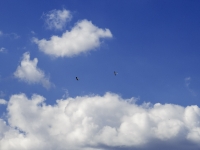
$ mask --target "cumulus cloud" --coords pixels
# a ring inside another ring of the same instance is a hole
[[[19,149],[23,150],[27,149],[32,150],[55,149],[59,150],[64,149],[91,149],[95,150],[104,149],[134,149],[147,150],[160,149],[158,148],[175,150],[180,149],[184,150],[189,149],[196,150],[200,149],[200,109],[197,105],[184,107],[172,104],[162,104],[158,103],[151,106],[146,104],[138,105],[134,103],[129,103],[135,99],[130,100],[124,99],[116,94],[107,93],[103,96],[94,95],[63,99],[57,100],[55,105],[46,105],[44,97],[35,94],[29,100],[25,94],[20,94],[12,95],[7,106],[7,120],[8,124],[6,124],[5,120],[0,119],[0,149],[4,149],[8,150],[15,149]]]
[[[7,101],[3,99],[0,99],[0,105],[3,104],[7,104]]]
[[[86,20],[81,20],[83,21],[78,22],[72,29],[71,31],[67,31],[63,33],[61,37],[53,35],[50,39],[50,40],[43,39],[39,40],[37,38],[33,38],[33,41],[38,45],[39,49],[45,53],[46,54],[51,55],[57,57],[69,57],[80,54],[80,53],[87,52],[96,48],[100,46],[101,42],[100,39],[105,38],[109,38],[113,37],[109,29],[101,29],[94,25],[90,21]]]
[[[49,88],[51,85],[50,81],[49,80],[45,75],[43,71],[37,67],[38,60],[39,59],[35,58],[32,60],[30,60],[30,54],[27,52],[23,54],[23,57],[20,65],[19,65],[14,73],[14,76],[22,81],[24,81],[28,83],[28,84],[41,83],[45,88]]]
[[[55,9],[51,11],[50,11],[46,14],[45,14],[41,17],[44,19],[48,29],[52,29],[61,30],[65,27],[66,23],[70,21],[72,17],[71,13],[69,13],[71,12],[65,9],[61,10],[57,10]]]

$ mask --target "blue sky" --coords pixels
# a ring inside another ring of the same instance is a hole
[[[173,107],[173,112],[177,113],[174,105],[178,106],[185,109],[189,107],[194,108],[196,117],[193,121],[197,123],[200,119],[200,74],[199,67],[200,61],[199,57],[200,53],[200,23],[199,19],[200,13],[200,2],[197,0],[190,1],[182,0],[172,1],[174,0],[144,0],[110,1],[101,0],[97,1],[88,0],[82,1],[75,0],[43,1],[8,1],[2,0],[0,6],[0,97],[1,101],[0,110],[2,120],[7,122],[5,129],[17,128],[27,134],[31,135],[31,131],[13,121],[16,116],[12,113],[16,108],[10,104],[15,101],[18,102],[16,96],[24,93],[23,101],[27,96],[30,102],[34,100],[30,98],[34,94],[42,96],[46,99],[43,104],[56,107],[58,104],[56,100],[61,99],[67,103],[72,99],[79,101],[77,97],[81,99],[88,97],[96,99],[98,94],[103,100],[110,96],[113,99],[125,101],[133,97],[134,105],[131,101],[130,106],[135,105],[139,108],[144,106],[144,102],[152,112],[158,102],[161,104],[163,111],[169,111],[168,106]],[[89,145],[93,148],[118,148],[124,145],[124,149],[136,146],[119,141],[115,144],[97,139],[96,145],[91,145],[85,141],[84,145]],[[185,123],[181,118],[177,119],[185,125],[189,131],[200,130],[198,122],[194,129]],[[199,141],[200,137],[190,138],[190,132],[185,140]],[[102,121],[104,125],[100,131],[106,131],[107,122]],[[116,129],[122,129],[122,123],[119,125],[114,125]],[[199,148],[197,144],[193,142],[194,148]],[[30,107],[24,102],[23,108]],[[117,106],[111,113],[116,114]],[[172,144],[164,140],[164,145]],[[149,115],[147,108],[145,106],[144,111]],[[96,111],[96,117],[102,118]],[[114,71],[118,72],[116,77],[113,73]],[[128,108],[129,106],[124,105],[124,109]],[[76,75],[80,81],[75,80]],[[109,102],[105,103],[105,105],[112,104]],[[141,142],[143,147],[146,143]],[[124,117],[126,113],[122,111]],[[160,146],[155,144],[153,147]],[[97,124],[102,122],[98,120]],[[152,103],[150,107],[148,103]],[[178,139],[177,143],[181,143]]]

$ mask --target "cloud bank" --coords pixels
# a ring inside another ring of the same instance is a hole
[[[200,149],[200,109],[197,105],[184,107],[172,104],[162,104],[158,103],[153,105],[147,103],[140,105],[133,103],[134,99],[122,99],[119,95],[111,93],[107,93],[103,96],[96,95],[70,98],[57,100],[55,105],[46,105],[44,97],[35,94],[29,99],[23,94],[12,95],[8,103],[7,108],[8,124],[6,124],[5,120],[0,119],[0,149],[4,149],[8,150],[17,149],[23,150],[27,149],[32,150],[40,150],[47,149],[51,150],[74,149],[92,149],[96,150],[103,149],[129,149],[152,150],[159,147],[165,150],[169,149],[174,150],[180,149],[184,150],[189,149],[195,150]]]
[[[83,21],[78,22],[72,29],[71,31],[67,31],[63,33],[61,37],[53,35],[50,39],[50,40],[43,39],[39,40],[37,38],[33,38],[33,40],[38,46],[40,50],[46,54],[56,57],[69,57],[77,55],[84,52],[87,52],[96,48],[100,46],[102,37],[103,38],[109,38],[113,37],[109,29],[101,29],[94,25],[90,21],[86,20],[81,20]]]
[[[52,29],[61,30],[65,27],[66,23],[70,21],[72,17],[71,13],[69,13],[71,12],[65,9],[61,10],[57,10],[55,9],[51,11],[50,11],[46,14],[45,14],[41,17],[44,19],[48,29]]]
[[[14,76],[22,81],[27,82],[29,84],[41,83],[45,88],[50,88],[51,84],[49,80],[45,75],[43,71],[37,67],[38,60],[39,59],[35,58],[32,60],[30,60],[30,54],[27,52],[23,54],[23,57],[20,65],[19,65],[14,73]]]

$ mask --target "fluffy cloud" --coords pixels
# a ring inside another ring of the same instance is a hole
[[[39,59],[35,58],[32,60],[30,60],[30,54],[27,52],[23,54],[23,58],[21,62],[21,65],[19,65],[14,73],[14,76],[17,78],[30,84],[39,83],[41,83],[45,88],[49,88],[51,85],[51,84],[48,78],[46,77],[45,76],[44,72],[37,67],[38,60]]]
[[[65,9],[61,10],[57,10],[55,9],[51,11],[46,14],[45,14],[42,16],[45,20],[45,22],[47,26],[48,29],[52,29],[61,30],[65,27],[66,23],[70,21],[72,17],[71,13],[69,13],[71,12]]]
[[[100,46],[101,41],[99,40],[102,38],[109,38],[113,37],[109,29],[104,30],[95,26],[90,21],[86,20],[81,20],[83,21],[78,22],[72,29],[71,31],[67,31],[63,33],[61,37],[57,36],[52,36],[49,41],[45,39],[39,40],[35,37],[33,40],[38,46],[40,50],[44,52],[46,54],[51,55],[57,57],[70,57],[87,51],[92,50]]]
[[[4,120],[0,120],[0,149],[4,149],[8,150],[15,149],[19,149],[23,150],[27,149],[31,150],[54,149],[95,149],[130,149],[151,150],[160,148],[173,150],[182,149],[182,150],[191,149],[195,150],[200,149],[200,108],[197,106],[191,106],[183,107],[178,105],[168,104],[156,104],[151,106],[146,104],[139,105],[130,102],[133,100],[125,100],[115,94],[108,93],[103,96],[87,96],[63,99],[57,100],[55,105],[48,105],[44,102],[45,98],[39,95],[33,95],[31,99],[28,99],[25,94],[19,94],[11,96],[7,106],[8,125]]]

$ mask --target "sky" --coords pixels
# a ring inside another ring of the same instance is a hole
[[[5,150],[41,150],[45,149],[56,150],[61,150],[65,149],[72,150],[82,149],[87,150],[142,150],[169,149],[196,150],[200,149],[200,72],[199,68],[200,60],[200,23],[199,19],[200,13],[200,1],[196,0],[191,1],[185,0],[128,0],[124,1],[88,0],[71,0],[27,1],[23,0],[17,1],[1,0],[0,5],[0,138],[0,149]],[[116,77],[113,71],[117,72]]]

